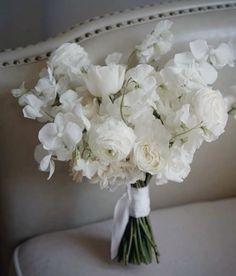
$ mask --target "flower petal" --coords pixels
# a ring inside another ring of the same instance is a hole
[[[197,40],[190,42],[190,48],[193,55],[195,59],[200,60],[201,60],[207,57],[207,56],[209,49],[207,42],[204,40]]]
[[[212,84],[216,81],[218,74],[215,68],[207,62],[204,62],[199,64],[199,69],[198,69],[201,75],[201,76],[206,83],[208,84]]]
[[[68,122],[65,127],[63,135],[63,140],[66,145],[69,149],[71,149],[73,148],[78,144],[82,137],[82,131],[81,129],[76,123],[72,122]]]
[[[50,165],[49,170],[49,175],[47,179],[49,180],[52,176],[54,174],[55,168],[55,162],[51,159],[50,163],[49,167]]]
[[[55,123],[49,123],[45,125],[40,129],[38,136],[39,140],[43,145],[45,149],[50,150],[55,150],[53,149],[57,148],[57,139],[58,141],[57,134],[57,128]]]
[[[188,65],[193,63],[194,62],[194,58],[192,54],[189,52],[183,52],[185,53],[180,53],[175,55],[174,57],[174,61],[176,65]]]
[[[122,57],[122,54],[120,53],[114,52],[116,53],[113,53],[107,56],[105,60],[105,64],[107,65],[114,64],[119,64],[120,61]]]

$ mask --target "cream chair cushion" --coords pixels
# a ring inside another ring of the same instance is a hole
[[[127,276],[142,276],[146,275],[151,276],[236,276],[236,222],[235,218],[236,208],[236,198],[232,199],[186,205],[152,212],[151,216],[154,232],[161,254],[160,265],[155,264],[138,266],[130,265],[126,267],[120,264],[110,260],[109,251],[111,228],[112,224],[110,220],[93,224],[72,230],[51,233],[34,238],[22,244],[16,249],[14,263],[17,272],[16,276]]]

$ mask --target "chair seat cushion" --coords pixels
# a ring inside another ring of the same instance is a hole
[[[154,232],[161,254],[160,265],[155,264],[138,266],[133,265],[125,266],[109,259],[109,251],[112,220],[92,224],[75,229],[51,233],[36,237],[22,244],[15,250],[14,257],[14,264],[17,276],[121,276],[125,275],[172,276],[236,276],[236,198],[218,201],[198,203],[158,210],[151,212],[151,218]]]

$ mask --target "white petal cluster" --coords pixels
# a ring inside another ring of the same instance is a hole
[[[13,96],[17,98],[26,118],[35,119],[43,123],[38,135],[40,143],[35,149],[35,158],[39,164],[39,169],[49,172],[49,179],[55,171],[55,161],[69,161],[71,171],[74,180],[81,181],[85,177],[93,183],[97,183],[103,188],[108,188],[112,189],[118,185],[134,183],[139,180],[144,180],[149,174],[155,179],[156,184],[163,184],[169,181],[181,182],[188,176],[195,153],[204,141],[210,142],[216,140],[224,131],[228,117],[228,113],[232,113],[236,118],[236,93],[224,99],[219,90],[213,87],[218,76],[218,70],[228,66],[234,66],[235,55],[232,43],[222,43],[216,47],[209,46],[205,40],[198,40],[190,42],[190,51],[181,53],[177,53],[161,68],[157,69],[154,65],[160,58],[170,50],[173,40],[173,34],[169,31],[173,23],[167,20],[158,23],[155,29],[134,50],[137,56],[139,63],[130,68],[130,64],[121,64],[122,54],[115,52],[105,57],[105,65],[95,65],[91,63],[85,50],[80,46],[74,43],[66,43],[53,52],[45,68],[40,72],[39,79],[34,88],[30,90],[26,89],[24,83],[17,89],[12,90]]]
[[[170,51],[171,47],[172,47],[173,35],[170,31],[171,25],[172,27],[172,22],[168,20],[164,20],[164,21],[159,22],[154,29],[151,34],[148,34],[141,44],[136,46],[137,54],[140,63],[148,63],[150,62],[159,60],[163,55]]]
[[[48,63],[51,68],[52,68],[56,77],[59,78],[63,76],[69,77],[70,80],[73,80],[80,75],[81,75],[82,71],[87,69],[90,64],[90,60],[89,60],[87,52],[80,46],[75,43],[65,43],[56,50],[53,53],[50,58]]]

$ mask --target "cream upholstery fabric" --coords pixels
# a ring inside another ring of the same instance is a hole
[[[236,198],[220,201],[200,203],[170,208],[152,212],[151,217],[155,236],[158,243],[161,254],[161,261],[159,265],[154,263],[148,266],[143,265],[139,267],[133,266],[125,267],[115,262],[111,262],[109,258],[109,247],[111,227],[111,220],[82,227],[77,229],[52,233],[34,238],[22,244],[15,252],[15,265],[18,271],[17,276],[124,276],[129,275],[142,276],[146,275],[151,276],[236,276],[236,222],[235,218],[236,208]]]

